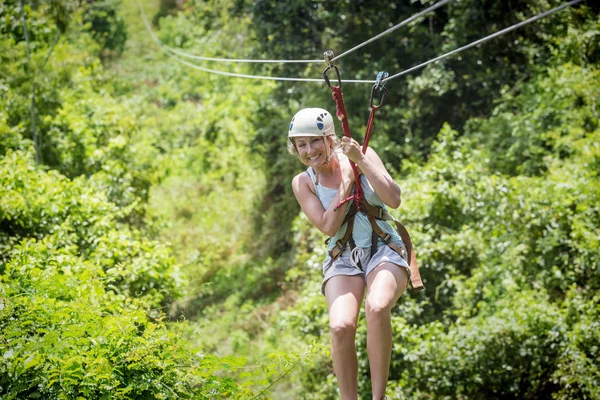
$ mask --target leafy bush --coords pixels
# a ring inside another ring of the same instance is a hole
[[[260,396],[279,383],[282,398],[330,398],[338,395],[329,355],[306,356],[298,348],[328,346],[327,310],[319,288],[323,238],[299,213],[288,182],[301,166],[285,153],[285,125],[299,107],[334,105],[328,92],[305,84],[239,81],[190,70],[152,53],[135,2],[35,2],[25,8],[30,33],[31,61],[27,61],[18,1],[8,0],[0,8],[0,280],[0,397],[89,398],[206,398]],[[598,13],[585,6],[578,6],[429,67],[420,74],[396,80],[376,125],[373,145],[403,188],[404,206],[394,213],[411,229],[428,291],[419,296],[405,295],[393,312],[394,342],[389,393],[401,398],[598,398],[598,253],[600,144],[598,114]],[[215,56],[288,58],[320,52],[319,48],[347,48],[422,9],[420,2],[383,8],[363,3],[187,2],[184,12],[160,18],[160,38],[170,45]],[[482,4],[470,0],[453,3],[408,27],[409,39],[389,36],[343,59],[344,77],[368,78],[376,69],[408,67],[559,4],[558,0]],[[344,86],[353,132],[358,137],[366,121],[364,86]],[[316,76],[320,67],[230,65],[229,71]],[[367,330],[359,326],[360,396],[370,397],[368,362],[363,352]],[[164,323],[161,310],[182,309],[196,320],[185,323]],[[130,49],[106,64],[106,55],[119,55],[127,37],[122,17],[132,38]],[[216,353],[235,354],[259,361],[242,369],[243,359],[215,357]],[[33,162],[32,142],[37,136],[39,165]],[[33,93],[36,113],[30,114]],[[201,352],[189,343],[203,344]]]
[[[400,180],[405,200],[397,215],[412,231],[427,292],[414,298],[407,294],[393,311],[394,347],[390,377],[390,392],[401,398],[596,398],[599,375],[594,361],[598,356],[597,336],[583,331],[591,328],[597,309],[599,242],[593,228],[600,224],[598,167],[598,118],[593,99],[599,85],[596,67],[583,68],[569,64],[547,71],[524,85],[519,93],[507,93],[489,119],[472,119],[462,135],[447,124],[439,133],[427,163],[423,166],[407,163],[408,176]],[[298,304],[280,315],[292,331],[302,332],[307,341],[315,337],[327,341],[326,310],[307,290],[318,290],[314,282],[307,281]],[[307,370],[308,379],[298,378],[303,385],[302,393],[313,393],[312,398],[326,398],[324,386],[332,373],[323,360]],[[306,246],[309,227],[302,225],[296,237],[296,260],[303,265],[293,267],[295,278],[303,275],[298,271],[314,263],[316,243]],[[370,396],[370,380],[366,355],[360,359],[359,390],[362,397]],[[502,151],[509,141],[509,131],[518,142],[536,147],[536,151]],[[366,330],[360,325],[357,340],[359,351],[366,345]],[[499,117],[506,104],[510,104],[510,115]],[[528,160],[534,160],[540,168],[529,171]],[[536,138],[551,138],[546,144],[536,144]],[[499,118],[512,127],[505,131]],[[542,122],[542,115],[556,115]]]
[[[4,189],[0,194],[0,244],[4,263],[12,257],[12,249],[24,239],[34,238],[40,240],[49,236],[48,246],[58,249],[66,248],[97,265],[113,278],[110,287],[126,296],[146,298],[151,304],[161,304],[181,294],[182,282],[172,256],[164,246],[145,237],[141,233],[118,222],[119,217],[127,211],[108,201],[104,193],[87,184],[86,179],[82,178],[72,181],[54,171],[44,172],[35,168],[32,154],[20,151],[9,151],[0,161],[0,183]]]
[[[561,391],[576,395],[570,398],[595,398],[598,389],[591,383],[600,378],[597,369],[582,371],[592,361],[578,349],[581,358],[574,360],[570,357],[572,367],[582,373],[575,378],[569,373],[572,386],[564,384],[568,381],[561,378],[560,361],[571,347],[578,348],[575,332],[568,334],[572,327],[565,319],[565,312],[551,303],[549,298],[534,292],[523,291],[496,303],[494,313],[457,323],[446,331],[441,325],[424,326],[411,330],[399,325],[394,342],[402,344],[402,362],[393,365],[401,377],[393,387],[402,398],[425,398],[450,396],[456,398],[512,398],[516,399],[557,398],[569,398],[558,395]],[[592,316],[589,309],[580,314],[575,320],[589,321]]]
[[[95,0],[86,2],[83,21],[88,24],[93,38],[99,43],[101,49],[105,51],[114,51],[119,53],[124,50],[127,37],[127,32],[125,22],[122,17],[118,14],[118,9],[120,5],[120,0]]]
[[[243,360],[228,359],[223,361],[189,348],[187,341],[175,332],[170,331],[162,319],[152,320],[146,315],[150,311],[143,301],[105,289],[118,282],[117,278],[66,248],[58,249],[53,245],[51,236],[41,241],[24,241],[14,249],[12,260],[6,264],[5,272],[1,277],[0,328],[1,332],[0,351],[4,360],[0,367],[0,393],[5,399],[33,398],[108,398],[115,399],[148,398],[172,399],[179,398],[246,398],[251,392],[228,379],[217,376],[218,370],[229,370],[243,364]]]

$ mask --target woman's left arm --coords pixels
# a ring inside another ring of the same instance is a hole
[[[362,154],[361,147],[354,139],[351,140],[343,136],[342,141],[342,147],[345,154],[353,161],[354,161],[362,173],[366,176],[377,195],[383,203],[392,208],[399,208],[401,201],[401,192],[399,187],[390,175],[380,158],[372,148],[367,148],[366,154]]]

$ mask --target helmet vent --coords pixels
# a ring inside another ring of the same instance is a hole
[[[317,126],[319,129],[323,129],[324,125],[323,122],[323,118],[328,114],[326,113],[321,113],[317,118],[317,123],[316,121]]]

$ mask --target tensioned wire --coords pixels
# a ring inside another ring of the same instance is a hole
[[[186,58],[193,59],[201,61],[209,61],[231,63],[322,63],[324,60],[299,60],[289,59],[284,60],[266,59],[237,59],[221,58],[200,56],[182,51],[176,48],[171,47],[165,44],[164,47],[173,53]]]
[[[416,14],[383,32],[360,44],[333,58],[331,61],[335,61],[372,42],[386,35],[426,14],[433,11],[452,0],[443,0],[439,2]]]
[[[304,78],[277,77],[234,73],[210,69],[189,62],[179,57],[164,46],[160,40],[151,29],[149,22],[139,0],[137,0],[145,26],[156,45],[166,54],[181,63],[192,68],[209,73],[233,77],[252,79],[284,81],[314,82],[323,83],[323,79]],[[374,83],[374,81],[368,80],[341,80],[345,83]]]
[[[432,63],[458,53],[469,48],[476,46],[494,38],[502,35],[516,29],[545,17],[582,1],[583,0],[574,0],[560,6],[539,14],[526,20],[478,40],[430,60],[412,67],[394,75],[390,76],[386,79],[382,80],[382,82],[388,81],[409,73],[415,70],[426,66]]]
[[[223,58],[200,56],[185,52],[181,50],[168,46],[163,43],[163,46],[170,51],[170,52],[182,57],[202,61],[208,61],[232,63],[234,62],[239,63],[322,63],[324,60],[300,60],[296,59],[292,60],[284,60],[280,59],[276,60],[270,59],[237,59]],[[397,24],[383,32],[371,38],[343,53],[333,58],[331,61],[335,61],[372,42],[406,25],[424,15],[444,5],[453,0],[443,0],[435,4]]]
[[[422,68],[434,62],[438,61],[472,47],[480,44],[545,17],[582,1],[583,0],[573,0],[569,2],[542,13],[497,32],[454,50],[395,74],[382,81],[385,82],[409,73],[417,69]],[[169,51],[155,35],[150,26],[139,0],[137,0],[145,25],[153,40],[163,52],[183,64],[205,72],[234,77],[242,78],[283,81],[314,82],[323,83],[323,79],[299,78],[264,76],[225,72],[202,67],[184,60]],[[376,83],[376,80],[342,80],[343,83]]]
[[[189,62],[179,57],[166,48],[160,40],[151,29],[149,22],[139,0],[137,0],[144,23],[152,39],[159,48],[169,56],[173,58],[182,64],[204,72],[227,76],[234,77],[252,79],[284,81],[315,82],[320,83],[324,83],[323,79],[305,78],[299,78],[279,77],[254,75],[234,73],[210,69]],[[372,83],[375,81],[365,80],[341,80],[345,83]]]

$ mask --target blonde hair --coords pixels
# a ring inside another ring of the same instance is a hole
[[[341,148],[341,139],[334,134],[331,135],[325,136],[324,137],[329,139],[330,141],[330,145],[331,153],[340,148]],[[288,153],[292,155],[299,156],[297,149],[295,145],[295,137],[289,137],[288,140],[287,145]]]

